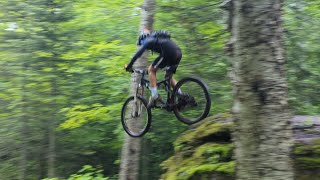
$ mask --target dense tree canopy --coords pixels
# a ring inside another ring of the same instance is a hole
[[[96,172],[112,179],[118,179],[120,153],[124,133],[120,124],[120,109],[129,92],[130,75],[123,70],[124,64],[128,63],[135,51],[143,0],[93,0],[89,1],[79,0],[27,0],[1,0],[0,5],[0,101],[0,177],[4,179],[40,179],[48,177],[66,178],[85,167],[80,173]],[[183,57],[177,73],[177,79],[189,75],[199,76],[209,85],[212,101],[211,115],[230,111],[232,100],[231,85],[229,75],[231,65],[225,53],[225,45],[230,35],[227,29],[225,12],[220,6],[223,2],[216,0],[157,0],[154,29],[165,29],[171,32],[173,39],[182,47]],[[320,67],[320,51],[318,31],[320,27],[320,2],[316,0],[288,0],[285,5],[284,20],[285,41],[288,61],[287,72],[289,91],[290,108],[296,114],[320,114]],[[159,164],[173,154],[172,143],[181,132],[188,128],[176,120],[174,115],[156,110],[153,114],[153,128],[143,139],[143,153],[142,166],[141,179],[158,179],[161,173]],[[149,63],[156,57],[156,54],[149,57]],[[84,165],[90,165],[103,172],[97,172],[92,167]]]

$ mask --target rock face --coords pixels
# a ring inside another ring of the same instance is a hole
[[[231,120],[231,115],[227,114],[222,114],[217,116],[208,118],[201,123],[196,125],[179,137],[174,144],[175,150],[175,154],[167,160],[163,162],[161,166],[164,171],[161,179],[168,180],[233,180],[234,178],[235,163],[233,153],[234,147],[232,142],[231,133],[233,128],[233,124]],[[294,159],[295,175],[297,180],[320,180],[320,117],[310,116],[296,116],[291,120],[292,124],[295,141],[295,145],[292,154],[292,158]]]
[[[295,142],[295,148],[294,146],[293,156],[295,164],[295,171],[296,179],[301,180],[320,180],[320,117],[312,116],[295,116],[292,120],[293,130]]]

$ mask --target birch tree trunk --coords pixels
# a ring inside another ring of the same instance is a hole
[[[48,150],[47,154],[48,172],[48,177],[51,178],[55,177],[56,173],[55,174],[56,150],[56,135],[55,131],[57,118],[56,116],[57,108],[58,110],[55,100],[52,100],[54,101],[50,103],[51,108],[52,106],[53,113],[47,123],[48,127]],[[55,97],[57,96],[56,92],[57,87],[56,80],[55,78],[51,80],[51,89],[52,87],[51,94],[54,98]],[[53,67],[55,73],[55,67]]]
[[[140,158],[141,147],[141,143],[142,139],[140,138],[133,138],[125,134],[125,138],[124,143],[122,148],[121,159],[120,171],[119,176],[119,180],[137,180],[139,176]],[[152,30],[153,20],[154,15],[155,11],[155,4],[156,6],[155,0],[145,0],[142,7],[141,21],[140,28],[140,32],[147,32]],[[135,67],[142,68],[146,68],[148,63],[147,61],[148,53],[146,52],[139,58],[135,64]],[[131,94],[135,93],[138,78],[133,75],[131,85]]]
[[[236,172],[237,179],[242,180],[288,180],[293,179],[293,172],[291,160],[289,156],[292,143],[292,134],[289,121],[291,117],[288,107],[287,96],[287,85],[285,75],[285,58],[282,38],[283,34],[281,17],[283,0],[233,0],[233,10],[234,14],[232,27],[233,55],[233,68],[234,102],[233,109],[235,126],[234,139],[236,150],[236,159],[237,163]]]
[[[59,108],[58,108],[56,100],[57,95],[57,78],[56,74],[58,74],[57,69],[55,62],[56,63],[58,59],[58,54],[56,54],[55,50],[52,46],[52,51],[53,55],[50,61],[48,61],[48,66],[52,68],[53,71],[48,73],[49,76],[51,76],[50,83],[51,88],[50,93],[49,93],[52,99],[50,103],[51,111],[51,117],[47,120],[48,134],[48,147],[47,158],[48,168],[47,175],[50,179],[56,176],[55,170],[56,154],[56,136],[55,131],[57,124],[57,112]],[[55,25],[54,28],[48,35],[48,38],[54,42],[58,42],[58,40],[55,33]],[[52,0],[47,0],[48,8],[52,9],[56,8],[56,3]],[[53,24],[57,23],[56,22],[56,18],[54,12],[52,11],[51,13],[51,17],[49,17],[49,21]]]
[[[21,142],[20,149],[21,147],[20,154],[21,152],[20,169],[20,173],[19,180],[25,180],[26,178],[27,172],[27,168],[28,160],[27,162],[28,156],[28,149],[29,125],[29,120],[27,116],[27,111],[28,113],[27,106],[26,93],[25,95],[26,88],[26,84],[27,84],[25,75],[22,78],[22,95],[21,106],[22,112],[20,122],[21,120]],[[22,68],[23,72],[26,72],[28,68],[26,64],[27,63],[23,63]]]

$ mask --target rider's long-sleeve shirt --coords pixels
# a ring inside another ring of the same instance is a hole
[[[163,56],[164,57],[167,55],[171,55],[173,51],[175,51],[178,49],[180,49],[174,42],[169,39],[164,39],[149,37],[151,38],[147,38],[145,43],[139,49],[133,57],[128,65],[128,67],[132,67],[132,66],[137,59],[143,54],[145,50],[151,50],[154,52],[159,53],[159,56]]]

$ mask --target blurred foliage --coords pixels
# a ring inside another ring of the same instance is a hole
[[[16,179],[23,174],[23,168],[26,173],[25,179],[40,179],[48,176],[48,161],[50,130],[55,129],[55,142],[56,176],[66,178],[85,165],[101,166],[105,176],[116,177],[119,169],[119,156],[124,132],[120,124],[120,111],[123,103],[129,94],[130,74],[123,71],[123,65],[129,62],[136,49],[135,43],[138,33],[142,0],[93,0],[89,1],[79,0],[35,0],[31,1],[13,0],[1,0],[0,5],[0,99],[1,105],[0,110],[0,177],[4,179]],[[229,37],[225,24],[225,14],[219,7],[221,0],[182,0],[178,1],[166,0],[158,0],[154,29],[164,29],[170,31],[174,40],[180,45],[183,51],[183,58],[176,74],[177,79],[191,75],[199,76],[208,84],[212,100],[211,115],[228,111],[232,104],[231,85],[228,73],[231,67],[223,48]],[[318,114],[320,110],[320,90],[319,49],[317,31],[320,27],[320,17],[319,2],[315,0],[300,1],[296,0],[286,1],[284,17],[288,62],[288,76],[291,107],[296,114]],[[161,162],[171,156],[174,151],[172,144],[178,135],[188,128],[172,115],[156,109],[153,113],[153,127],[143,140],[143,150],[141,179],[159,179],[161,172],[159,166]],[[150,62],[157,56],[153,55],[149,58]],[[162,71],[159,78],[164,76]]]
[[[109,180],[109,178],[103,176],[102,171],[103,170],[95,170],[97,169],[89,165],[84,165],[82,169],[77,172],[77,174],[75,174],[71,175],[68,179],[65,180]],[[45,179],[42,180],[61,180],[63,179],[55,178],[47,178]]]
[[[295,114],[316,115],[320,113],[320,69],[318,68],[320,63],[320,47],[317,43],[320,39],[316,32],[320,25],[320,10],[319,8],[320,2],[315,0],[300,1],[294,0],[289,0],[285,7],[285,14],[284,19],[288,64],[288,75],[290,104]]]

